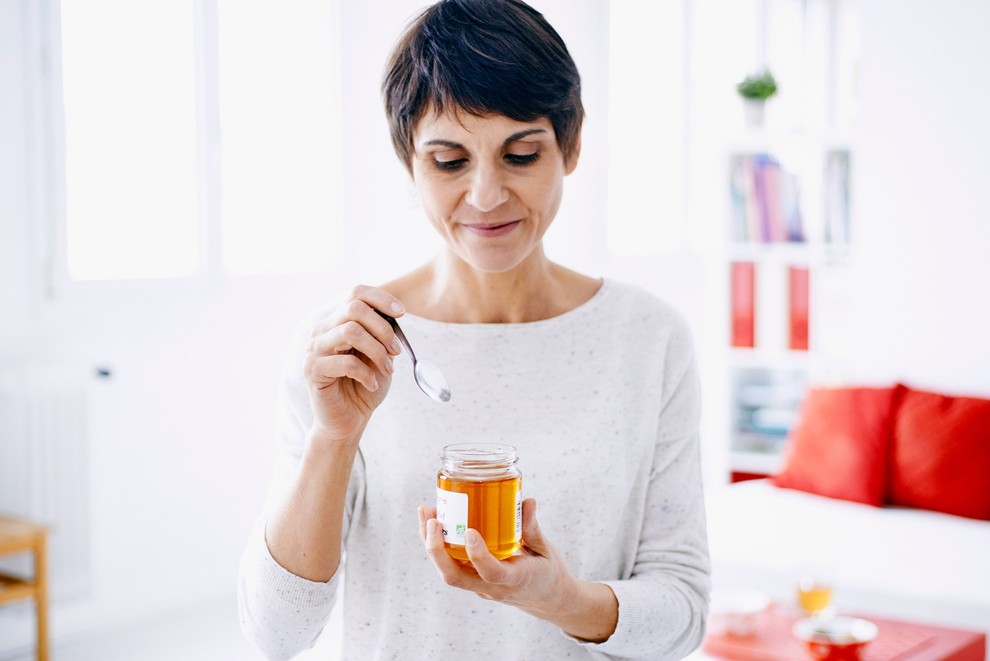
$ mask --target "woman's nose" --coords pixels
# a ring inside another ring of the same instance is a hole
[[[466,200],[470,205],[483,212],[487,212],[493,210],[508,200],[508,192],[502,179],[502,173],[495,167],[481,166],[476,168],[470,183],[470,188],[467,194]]]

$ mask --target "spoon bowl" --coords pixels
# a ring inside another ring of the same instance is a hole
[[[415,382],[422,391],[437,402],[444,403],[450,401],[451,393],[447,381],[439,367],[427,360],[418,360],[408,340],[398,324],[396,319],[379,311],[378,314],[388,321],[403,347],[408,352],[413,364],[413,373]]]
[[[426,360],[414,360],[414,377],[417,384],[425,393],[435,400],[441,402],[448,402],[450,399],[450,389],[444,376],[438,366],[431,362]]]

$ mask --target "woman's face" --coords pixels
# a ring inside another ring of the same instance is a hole
[[[467,113],[439,114],[429,112],[419,122],[414,133],[413,175],[426,215],[454,254],[474,268],[491,273],[503,273],[517,266],[537,248],[559,208],[564,176],[574,170],[578,149],[567,164],[564,160],[551,123],[546,117],[530,122],[519,122],[500,115],[478,117]]]

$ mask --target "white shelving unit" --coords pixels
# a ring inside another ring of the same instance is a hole
[[[855,167],[853,134],[837,107],[848,107],[849,56],[834,52],[835,47],[849,48],[849,40],[836,34],[855,20],[855,4],[845,0],[833,5],[819,0],[762,0],[758,4],[767,28],[761,38],[774,39],[774,11],[781,10],[791,19],[801,13],[807,39],[802,51],[789,58],[780,45],[762,44],[758,60],[776,74],[775,61],[790,79],[780,85],[800,86],[803,103],[788,99],[787,115],[775,126],[773,111],[767,114],[768,124],[733,135],[726,141],[719,189],[723,192],[722,243],[716,251],[719,302],[723,322],[721,391],[729,459],[728,466],[732,479],[775,473],[781,468],[788,436],[798,418],[807,387],[822,356],[823,341],[837,321],[828,314],[842,301],[842,268],[849,262],[855,236],[850,190]],[[753,302],[751,336],[737,329],[749,327],[739,315],[739,290],[733,288],[733,264],[752,265],[753,279],[749,292]],[[805,274],[807,315],[792,315],[791,284],[802,293]],[[788,191],[793,191],[800,217],[799,232],[796,228]],[[791,334],[806,337],[806,348],[794,348]],[[776,195],[784,199],[768,214],[767,199]],[[741,189],[760,201],[755,213],[749,196],[740,194]],[[741,185],[750,175],[759,184]]]

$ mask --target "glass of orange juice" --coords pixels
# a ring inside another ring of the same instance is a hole
[[[797,585],[797,595],[799,606],[807,615],[815,617],[823,617],[831,613],[833,590],[833,582],[828,572],[820,568],[815,568],[805,571],[801,576]]]

